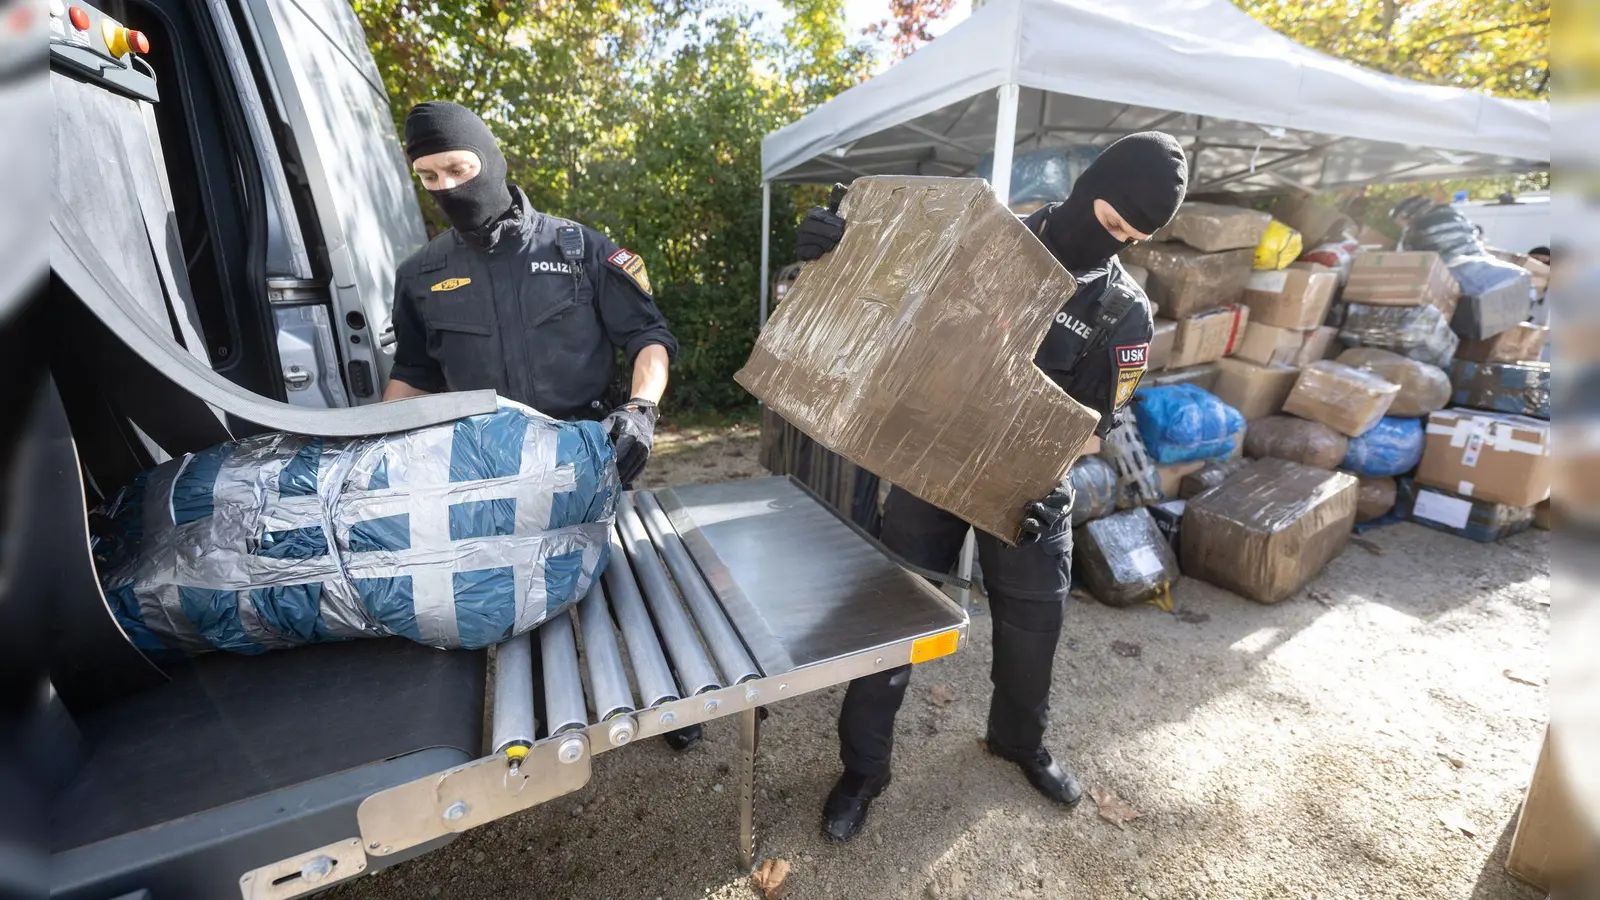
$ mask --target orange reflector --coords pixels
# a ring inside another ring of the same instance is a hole
[[[910,662],[914,664],[923,662],[949,655],[955,652],[959,643],[959,631],[953,630],[917,639],[913,643]]]

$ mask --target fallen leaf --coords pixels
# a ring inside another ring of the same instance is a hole
[[[1507,678],[1516,682],[1532,686],[1540,687],[1544,686],[1543,680],[1536,680],[1532,677],[1511,669],[1505,669],[1502,674]]]
[[[936,684],[930,689],[928,699],[931,704],[940,707],[947,706],[956,699],[956,694],[952,686],[948,684]]]
[[[1142,648],[1139,644],[1119,640],[1111,642],[1111,649],[1117,655],[1124,658],[1139,658],[1142,654]]]
[[[1469,837],[1476,836],[1477,832],[1476,826],[1467,817],[1464,812],[1458,809],[1451,808],[1439,812],[1438,816],[1441,822],[1451,829],[1459,831]]]
[[[1350,541],[1360,547],[1375,555],[1381,556],[1385,555],[1385,551],[1372,541],[1364,538],[1351,536]]]
[[[1464,759],[1449,752],[1439,751],[1437,754],[1455,768],[1460,769],[1465,767],[1466,763]]]
[[[1096,804],[1101,817],[1125,830],[1125,823],[1143,815],[1134,809],[1125,801],[1120,798],[1110,789],[1096,787],[1090,789],[1090,795]]]
[[[1179,609],[1174,612],[1174,617],[1183,622],[1191,624],[1201,624],[1210,621],[1211,617],[1209,613],[1196,611],[1188,609]]]
[[[792,866],[786,860],[769,858],[760,862],[751,877],[753,882],[767,900],[784,900],[790,893],[786,881]]]

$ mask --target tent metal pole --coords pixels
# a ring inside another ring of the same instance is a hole
[[[762,180],[762,239],[761,243],[758,330],[763,329],[768,316],[771,214],[771,181]]]

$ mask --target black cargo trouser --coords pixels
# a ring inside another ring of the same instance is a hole
[[[1053,659],[1061,629],[1064,601],[1070,588],[1071,537],[1070,510],[1046,537],[1034,544],[1014,548],[979,530],[977,548],[993,621],[992,693],[987,739],[997,749],[1025,753],[1040,747],[1047,723]],[[911,666],[907,665],[852,680],[843,703],[838,726],[842,761],[847,769],[871,777],[889,773],[895,717],[909,685]],[[882,529],[882,543],[910,563],[937,572],[948,572],[957,561],[968,525],[964,521],[895,487],[886,500]]]

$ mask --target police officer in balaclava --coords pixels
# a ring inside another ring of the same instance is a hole
[[[1164,133],[1146,131],[1113,142],[1079,177],[1066,201],[1042,207],[1023,222],[1077,280],[1078,288],[1063,307],[1035,357],[1035,363],[1078,401],[1100,412],[1099,436],[1116,427],[1144,372],[1153,325],[1149,300],[1113,255],[1133,242],[1146,239],[1171,220],[1186,193],[1187,162],[1178,142]],[[985,744],[990,753],[1018,765],[1030,783],[1048,798],[1071,806],[1083,796],[1074,775],[1044,747],[1053,660],[1070,583],[1072,493],[1068,481],[1051,494],[1027,507],[1022,545],[1013,548],[979,530],[977,544],[994,626],[991,703]],[[870,803],[889,783],[894,719],[909,685],[910,665],[853,680],[843,702],[838,725],[844,771],[824,804],[823,833],[840,842],[854,837],[864,824]],[[887,498],[882,524],[882,543],[911,563],[936,572],[948,572],[956,562],[969,524],[895,487]],[[818,259],[842,240],[845,220],[821,207],[810,210],[799,228],[797,252],[802,260]]]
[[[393,311],[396,349],[385,401],[434,392],[488,389],[556,418],[601,420],[615,445],[619,475],[625,486],[639,475],[650,453],[659,402],[667,384],[669,361],[678,347],[653,299],[643,259],[592,228],[533,209],[523,191],[507,182],[507,162],[486,124],[474,113],[456,103],[433,101],[414,106],[404,123],[405,151],[412,168],[453,226],[399,265]],[[610,398],[615,356],[620,349],[631,369],[631,391]]]

